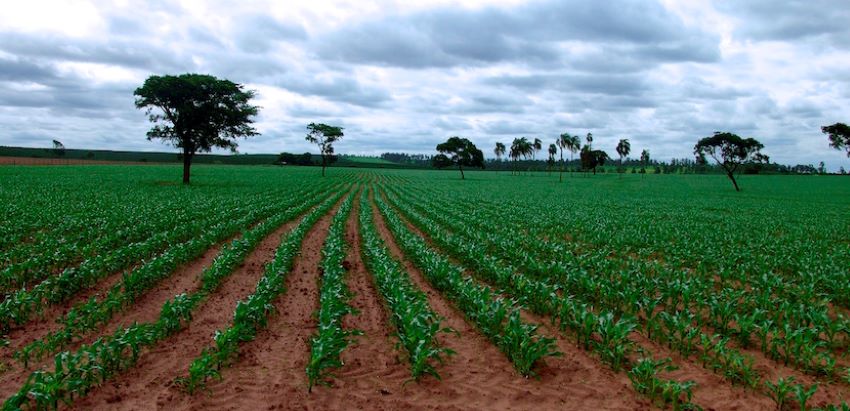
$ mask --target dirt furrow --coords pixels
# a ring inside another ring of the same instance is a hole
[[[305,370],[309,354],[309,340],[315,330],[316,322],[313,314],[318,307],[318,281],[321,252],[333,214],[338,210],[338,204],[331,212],[321,218],[305,237],[300,252],[286,281],[286,292],[273,303],[279,312],[270,318],[267,328],[259,331],[256,339],[243,345],[240,356],[229,369],[222,370],[223,382],[210,381],[208,393],[198,393],[192,396],[174,389],[160,395],[155,406],[171,410],[220,409],[264,409],[287,408],[287,404],[300,404],[301,409],[308,402],[306,374]],[[180,372],[185,373],[184,366]]]
[[[598,361],[582,351],[563,341],[559,341],[559,349],[565,353],[563,357],[547,359],[538,379],[526,379],[521,376],[503,354],[485,337],[466,321],[461,313],[427,283],[422,273],[407,259],[393,238],[380,213],[374,210],[374,219],[378,229],[394,256],[401,258],[416,285],[428,294],[430,303],[436,312],[446,318],[446,324],[459,332],[459,337],[444,337],[447,346],[458,353],[439,369],[443,382],[435,382],[435,388],[446,390],[440,396],[429,392],[427,397],[415,400],[417,404],[423,401],[433,403],[439,400],[445,402],[437,406],[464,409],[522,408],[557,409],[649,409],[649,403],[633,391],[627,378],[599,366]]]
[[[95,390],[86,397],[76,402],[73,409],[158,409],[164,401],[179,392],[174,383],[176,377],[186,374],[190,363],[211,343],[215,332],[228,326],[232,319],[236,302],[251,294],[264,271],[264,265],[273,258],[282,236],[293,226],[289,223],[283,225],[267,236],[234,272],[224,280],[219,289],[202,304],[187,327],[151,349],[144,352],[136,366]],[[187,287],[198,287],[196,275],[190,279],[173,277],[155,292],[148,294],[137,304],[137,308],[113,321],[110,326],[131,323],[135,321],[155,321],[159,314],[159,310],[166,299],[180,293]]]
[[[705,369],[690,359],[683,358],[670,349],[645,338],[638,333],[633,333],[633,340],[640,346],[649,350],[655,358],[671,358],[679,369],[665,375],[678,381],[694,380],[697,384],[694,394],[694,402],[708,410],[763,409],[771,409],[773,405],[770,399],[758,392],[733,385],[720,376]],[[523,309],[522,318],[530,323],[539,324],[545,334],[558,337],[556,342],[560,351],[564,351],[564,347],[575,349],[573,344],[566,341],[560,336],[560,332],[550,325],[548,319]],[[430,237],[399,213],[399,217],[405,224],[407,228],[425,240],[428,245],[439,250]],[[463,266],[455,258],[449,258],[453,263]],[[600,361],[596,360],[599,367],[606,367]],[[471,275],[469,269],[466,273]]]

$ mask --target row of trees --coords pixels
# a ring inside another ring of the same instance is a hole
[[[717,132],[712,136],[703,138],[695,145],[694,150],[698,163],[706,163],[706,156],[710,156],[723,169],[737,191],[741,191],[734,176],[741,165],[747,163],[768,163],[770,158],[759,151],[764,148],[763,144],[752,138],[744,139],[732,133],[726,132]],[[560,151],[560,166],[559,180],[563,182],[564,160],[564,150],[570,152],[572,158],[575,153],[580,153],[581,166],[583,170],[596,173],[596,169],[611,158],[605,151],[592,148],[593,138],[592,132],[586,135],[583,147],[579,137],[564,132],[548,148],[549,157],[547,162],[551,168],[555,162],[555,157]],[[534,161],[536,153],[542,150],[543,143],[538,137],[531,141],[526,137],[514,138],[509,150],[501,141],[496,143],[494,153],[498,159],[507,154],[513,163],[512,174],[518,174],[517,162],[521,158],[526,159],[530,158]],[[631,145],[629,139],[620,139],[615,149],[621,166],[624,160],[631,152]],[[650,162],[650,152],[644,148],[640,157],[641,164],[645,167]]]
[[[228,80],[200,74],[177,75],[151,76],[134,92],[136,108],[145,109],[153,126],[147,133],[147,139],[164,139],[181,149],[184,164],[183,182],[189,185],[191,161],[197,152],[210,152],[214,147],[229,149],[235,153],[237,146],[236,138],[259,135],[252,125],[259,108],[249,103],[256,93]],[[769,158],[760,152],[764,145],[752,138],[742,138],[730,132],[716,132],[713,136],[702,138],[693,148],[698,163],[705,163],[708,155],[725,171],[737,190],[738,186],[734,176],[743,163],[769,163]],[[555,157],[560,151],[561,167],[559,178],[563,181],[564,151],[579,153],[582,168],[596,173],[596,169],[610,159],[607,153],[592,148],[593,134],[587,133],[584,147],[577,136],[563,133],[548,148],[550,170],[555,164]],[[439,154],[430,159],[437,168],[457,164],[463,179],[463,167],[484,167],[484,155],[468,138],[452,137],[437,146]],[[322,160],[322,176],[334,153],[333,144],[344,136],[342,127],[312,122],[307,127],[308,134],[305,139],[319,147]],[[532,140],[523,137],[514,139],[509,150],[503,143],[497,143],[494,152],[499,160],[506,154],[513,160],[514,173],[518,172],[516,165],[519,158],[535,160],[536,154],[543,149],[543,142],[538,138]],[[842,122],[820,128],[828,136],[830,146],[836,149],[846,149],[850,158],[850,128]],[[616,147],[621,164],[631,151],[629,139],[621,139]],[[54,151],[59,155],[64,154],[64,145],[54,139]],[[649,161],[649,150],[642,150],[641,163],[645,166]]]
[[[592,132],[585,136],[586,143],[583,147],[579,136],[563,133],[549,146],[547,151],[549,156],[547,162],[551,171],[556,162],[555,158],[560,152],[560,166],[559,180],[563,182],[563,173],[565,168],[564,151],[569,151],[571,163],[575,154],[580,153],[582,169],[592,171],[595,175],[597,167],[602,166],[611,158],[602,150],[594,150],[592,146],[593,138]],[[513,140],[509,150],[502,142],[496,142],[494,153],[498,160],[501,161],[501,157],[507,154],[513,163],[512,173],[516,175],[519,171],[517,164],[520,158],[526,161],[529,157],[534,161],[537,152],[542,151],[543,143],[538,137],[531,141],[526,137],[520,137]],[[615,149],[620,157],[620,165],[624,157],[628,156],[631,150],[629,139],[621,139]],[[644,166],[650,161],[649,150],[644,150],[641,154],[641,161]]]

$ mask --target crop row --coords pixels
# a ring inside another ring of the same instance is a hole
[[[850,331],[850,322],[842,315],[830,316],[825,304],[807,304],[801,301],[792,302],[776,298],[777,291],[785,287],[781,279],[763,274],[760,281],[750,281],[748,286],[731,287],[729,283],[718,284],[710,274],[696,276],[685,271],[674,270],[652,261],[624,260],[625,269],[599,270],[599,266],[610,265],[605,257],[594,252],[598,265],[593,267],[593,258],[584,258],[576,264],[592,272],[629,272],[628,276],[607,279],[607,285],[622,290],[622,282],[630,282],[631,293],[640,294],[630,298],[645,298],[643,305],[648,335],[675,336],[668,344],[675,345],[687,356],[698,342],[715,340],[722,342],[731,339],[744,347],[756,345],[769,357],[814,374],[834,375],[836,362],[830,351],[845,345]],[[520,248],[541,251],[547,256],[559,255],[544,248],[557,247],[557,241],[544,243],[525,242]],[[621,306],[624,311],[639,309],[614,293],[603,293],[604,297],[610,297],[608,303]],[[713,338],[701,337],[698,328],[709,325],[719,334]],[[747,364],[739,364],[743,374],[749,372]],[[673,314],[654,309],[668,307]],[[741,375],[751,383],[756,382],[749,376]],[[665,328],[673,333],[663,333]],[[733,362],[740,363],[741,357]]]
[[[582,262],[586,262],[588,254],[584,254],[581,262],[557,261],[573,257],[573,253],[547,253],[538,249],[557,246],[557,242],[525,242],[521,240],[530,236],[510,229],[510,223],[493,227],[491,223],[486,231],[480,228],[484,225],[484,218],[494,221],[489,215],[480,219],[430,202],[417,205],[421,209],[443,219],[442,224],[452,225],[455,232],[463,232],[465,242],[482,245],[481,253],[500,254],[504,260],[518,262],[524,271],[565,286],[565,290],[578,298],[615,308],[618,312],[638,318],[649,336],[676,349],[686,356],[698,353],[703,365],[733,381],[756,387],[761,380],[753,368],[752,359],[729,346],[729,337],[705,335],[700,329],[709,325],[694,314],[678,305],[683,301],[694,301],[689,284],[694,279],[646,269],[639,267],[626,271],[610,270],[618,275],[596,279],[591,266],[588,271],[578,271],[579,275],[570,275],[569,271],[582,268]],[[807,342],[801,338],[799,342],[788,346],[787,351],[773,348],[774,352],[779,351],[784,358],[790,357],[785,352],[804,358],[797,350],[805,349]],[[717,304],[717,296],[705,290],[705,305]],[[815,358],[828,358],[816,349],[821,345],[812,343]],[[761,345],[775,347],[780,339],[768,338],[768,343]],[[652,290],[661,290],[660,296],[646,293]],[[472,226],[457,228],[470,221]],[[766,391],[767,385],[759,385],[760,390]],[[727,322],[741,317],[730,316]],[[781,335],[798,335],[792,331]]]
[[[432,285],[447,296],[485,336],[489,338],[511,361],[520,373],[527,376],[534,374],[533,369],[538,362],[548,356],[561,355],[555,348],[554,339],[537,335],[537,326],[524,322],[513,303],[500,297],[491,288],[478,284],[470,278],[463,275],[463,269],[453,264],[446,258],[430,249],[423,239],[410,232],[381,199],[379,195],[375,195],[375,201],[390,229],[402,248],[406,252]]]
[[[102,254],[85,261],[77,267],[68,268],[59,275],[46,279],[31,289],[22,289],[10,295],[0,303],[0,332],[6,333],[15,325],[21,325],[27,322],[35,315],[41,315],[45,307],[66,301],[79,292],[92,286],[110,274],[135,264],[139,261],[154,257],[169,246],[186,242],[206,231],[214,221],[227,219],[229,215],[241,212],[241,208],[227,210],[221,209],[220,213],[213,214],[204,219],[182,226],[177,226],[168,231],[157,233],[145,241],[138,243],[131,243],[107,253]],[[247,210],[258,208],[264,211],[266,216],[275,209],[276,205],[268,200],[263,203],[248,205]]]
[[[341,354],[344,349],[353,342],[353,337],[363,333],[357,330],[343,329],[342,320],[345,315],[354,314],[355,310],[350,304],[352,293],[346,284],[343,263],[346,253],[345,232],[346,224],[353,205],[354,194],[350,194],[345,200],[332,220],[322,251],[319,299],[320,307],[316,316],[318,321],[316,333],[311,340],[311,351],[306,371],[308,378],[308,391],[316,384],[326,384],[332,370],[342,366]]]
[[[427,374],[440,378],[434,363],[442,363],[445,356],[452,354],[452,351],[440,346],[437,337],[439,333],[452,331],[441,326],[442,318],[432,311],[425,294],[416,288],[399,262],[393,258],[383,242],[375,227],[367,191],[363,190],[361,194],[359,215],[360,231],[363,244],[362,251],[365,263],[374,278],[378,292],[382,297],[391,314],[391,322],[395,326],[400,344],[406,351],[413,379],[418,379]]]
[[[142,349],[155,344],[182,329],[185,324],[191,320],[192,314],[211,293],[215,292],[220,285],[260,242],[264,238],[286,221],[295,218],[300,210],[291,210],[274,216],[245,232],[241,239],[234,240],[220,252],[213,262],[201,275],[201,285],[198,290],[177,295],[164,304],[157,322],[134,324],[126,328],[116,330],[113,334],[100,338],[90,345],[84,345],[74,352],[61,352],[54,357],[54,371],[35,371],[17,393],[4,402],[4,409],[14,410],[29,405],[39,408],[56,408],[60,401],[71,403],[75,397],[84,396],[94,387],[108,380],[121,371],[135,364]]]
[[[677,336],[692,336],[694,328],[690,327],[688,322],[670,321],[665,312],[657,313],[657,300],[641,300],[640,289],[622,281],[610,281],[612,277],[598,279],[584,271],[558,261],[546,262],[549,258],[524,250],[519,242],[520,233],[502,227],[483,232],[469,226],[457,217],[448,218],[441,209],[430,206],[416,208],[422,213],[432,212],[432,217],[441,220],[441,224],[455,234],[441,233],[439,227],[433,226],[431,231],[446,244],[454,244],[453,250],[467,250],[465,258],[477,258],[473,252],[478,248],[478,252],[485,256],[496,255],[501,257],[499,264],[510,269],[501,271],[508,273],[520,270],[540,282],[563,290],[575,304],[582,304],[591,311],[594,304],[604,307],[612,307],[614,311],[602,312],[605,317],[626,315],[644,325],[654,320],[653,325],[646,327],[660,331],[649,335],[669,344]],[[547,310],[547,300],[536,301],[540,298],[529,292],[525,298],[533,309]],[[586,327],[578,327],[579,341],[590,341],[593,330]],[[575,321],[573,314],[565,317],[567,324],[583,323],[592,324],[591,320]],[[493,272],[498,271],[480,262],[476,265],[482,272]],[[407,208],[411,219],[428,222],[424,218]],[[556,304],[548,306],[548,311],[563,312]],[[656,315],[647,320],[641,315],[644,311]],[[628,272],[629,278],[644,275],[640,272]],[[659,323],[659,318],[667,318],[667,322]],[[513,261],[517,266],[511,267]],[[621,327],[612,326],[615,330]],[[433,212],[440,209],[440,213]]]
[[[128,273],[101,298],[94,297],[77,305],[70,310],[58,321],[64,325],[61,329],[50,333],[44,337],[29,344],[15,353],[15,357],[25,364],[32,360],[36,360],[62,349],[73,341],[107,323],[114,315],[130,306],[147,291],[164,279],[170,276],[178,266],[197,258],[213,245],[229,237],[272,212],[279,213],[288,209],[290,214],[302,212],[314,204],[314,200],[310,199],[297,204],[299,199],[325,195],[308,192],[306,196],[302,193],[295,193],[266,208],[251,210],[245,215],[235,220],[225,221],[209,228],[200,235],[186,242],[172,247],[162,254],[148,261],[136,269]]]
[[[306,235],[319,219],[329,211],[342,195],[341,191],[323,202],[306,215],[294,228],[284,235],[280,244],[276,250],[274,258],[264,266],[264,273],[252,294],[245,299],[237,302],[233,320],[228,328],[216,331],[213,339],[214,345],[204,349],[200,356],[193,360],[188,369],[188,376],[179,378],[178,383],[191,393],[205,387],[210,378],[221,379],[221,369],[229,364],[238,354],[240,344],[254,339],[258,331],[266,326],[268,317],[274,310],[273,300],[285,292],[285,282]]]
[[[168,203],[146,207],[135,206],[132,211],[120,209],[108,216],[109,220],[103,224],[98,224],[94,221],[87,227],[66,235],[57,235],[38,242],[28,243],[24,246],[8,249],[6,258],[12,262],[0,270],[0,290],[8,292],[34,285],[48,277],[56,270],[60,272],[89,258],[108,253],[124,244],[143,242],[155,234],[167,231],[174,227],[182,227],[193,221],[205,220],[208,215],[220,214],[222,210],[231,210],[237,207],[239,203],[238,199],[217,200],[210,199],[193,204],[178,212],[169,209],[182,204]]]

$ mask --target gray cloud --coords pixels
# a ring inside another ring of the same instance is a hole
[[[236,32],[235,41],[241,50],[253,53],[262,53],[269,52],[276,42],[291,40],[302,40],[307,38],[307,34],[305,30],[302,26],[295,24],[281,22],[265,14],[261,14],[238,19],[236,23],[240,29]]]
[[[50,34],[25,34],[10,32],[1,32],[0,37],[0,50],[21,57],[35,58],[53,61],[63,61],[107,64],[130,68],[152,70],[170,70],[193,66],[188,56],[177,55],[172,51],[163,46],[150,43],[143,40],[111,39],[107,42],[96,39],[72,39]]]
[[[787,41],[819,37],[825,39],[833,46],[847,48],[850,37],[850,8],[845,0],[794,0],[780,1],[762,0],[738,1],[728,0],[719,3],[720,10],[738,18],[745,23],[738,27],[739,34],[761,40],[776,40]]]
[[[689,29],[659,4],[639,1],[586,3],[578,0],[565,1],[538,1],[510,9],[487,8],[476,11],[446,8],[407,16],[390,16],[349,27],[319,39],[318,52],[321,57],[361,64],[377,64],[410,68],[425,67],[443,67],[504,62],[514,62],[545,67],[558,66],[563,60],[558,45],[563,42],[580,41],[617,47],[624,58],[649,64],[666,61],[715,61],[719,57],[717,37],[697,30]]]
[[[850,103],[850,79],[843,65],[850,57],[850,11],[841,1],[739,2],[671,4],[669,9],[659,1],[631,0],[589,3],[577,0],[534,0],[514,6],[448,7],[401,3],[352,5],[287,4],[286,14],[275,13],[274,5],[257,3],[248,11],[213,2],[192,9],[157,0],[142,8],[98,4],[92,24],[73,34],[60,34],[64,28],[0,28],[0,144],[46,146],[54,136],[73,148],[160,150],[171,148],[144,140],[149,126],[144,113],[134,108],[132,92],[150,75],[202,72],[226,78],[259,89],[257,126],[264,135],[239,142],[243,153],[316,150],[304,141],[306,123],[317,121],[345,126],[346,136],[336,149],[340,152],[379,154],[383,151],[433,153],[435,144],[454,134],[470,138],[490,155],[495,141],[508,142],[519,136],[539,137],[548,143],[564,131],[582,136],[593,131],[598,147],[612,152],[618,138],[631,138],[634,147],[649,148],[655,158],[690,157],[695,140],[720,130],[760,138],[773,160],[800,163],[826,161],[829,169],[850,165],[845,155],[829,148],[819,126],[849,120],[845,109]]]
[[[644,76],[631,74],[608,74],[566,73],[560,74],[511,75],[488,78],[482,81],[486,84],[501,86],[509,86],[520,90],[533,92],[537,91],[554,90],[562,92],[577,92],[621,96],[634,96],[646,93],[649,89]]]
[[[297,78],[287,78],[279,82],[278,85],[288,90],[307,96],[320,96],[331,102],[342,102],[365,107],[379,107],[391,100],[392,96],[385,89],[374,86],[365,86],[353,77],[335,74],[329,76],[310,78],[306,76]]]

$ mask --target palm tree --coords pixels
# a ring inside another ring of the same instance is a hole
[[[616,148],[617,153],[620,157],[620,167],[622,170],[623,158],[626,157],[630,152],[630,143],[628,139],[620,139]]]
[[[644,176],[642,177],[645,177],[646,169],[646,167],[650,159],[650,154],[648,150],[644,149],[641,154],[641,160],[640,158],[643,168],[643,172]]]
[[[520,138],[515,138],[511,146],[510,151],[510,156],[514,161],[515,169],[516,171],[516,162],[521,155],[525,160],[529,155],[533,155],[533,150],[532,145],[525,136]]]
[[[565,148],[571,152],[570,160],[572,163],[574,154],[578,152],[581,149],[580,138],[576,135],[572,136],[569,136],[565,144]],[[572,175],[572,168],[571,173]],[[591,139],[592,141],[592,136]]]
[[[593,138],[593,136],[591,132],[587,133],[586,138],[588,148],[590,149],[590,146],[592,146]]]
[[[531,154],[532,158],[533,165],[534,165],[536,170],[536,152],[542,150],[542,142],[539,138],[535,138],[533,142],[532,147],[533,150]]]
[[[548,167],[549,175],[551,175],[551,171],[553,164],[554,166],[555,158],[556,153],[557,155],[558,149],[556,145],[557,144],[550,144],[548,149],[549,157],[547,163],[548,161]]]
[[[500,169],[501,167],[501,156],[505,155],[506,151],[506,147],[503,143],[499,142],[497,142],[495,146],[494,153],[496,156],[500,164]]]
[[[562,182],[562,178],[564,167],[563,150],[568,147],[568,143],[571,137],[568,133],[562,133],[556,141],[556,145],[560,150],[560,158],[561,166],[559,176],[559,181]]]

